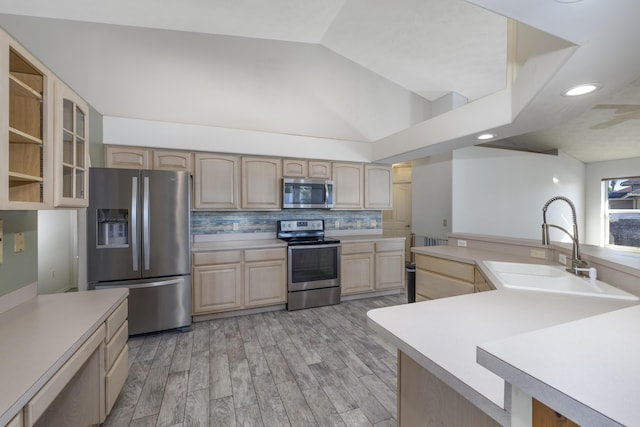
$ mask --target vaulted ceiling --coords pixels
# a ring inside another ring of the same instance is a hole
[[[475,143],[474,134],[485,130],[495,132],[500,145],[543,151],[558,148],[585,162],[640,156],[640,84],[640,56],[634,52],[640,33],[634,17],[640,16],[640,1],[626,0],[612,4],[587,0],[569,3],[552,0],[327,0],[320,2],[293,0],[258,1],[186,0],[178,2],[99,0],[0,0],[0,25],[31,50],[104,115],[196,124],[374,143],[374,159],[405,160]],[[527,30],[510,34],[509,18],[555,38],[555,51],[538,51],[526,41]],[[603,85],[601,90],[576,101],[560,97],[560,91],[575,84],[594,81]],[[515,48],[532,53],[518,65]],[[495,107],[494,119],[486,112]]]

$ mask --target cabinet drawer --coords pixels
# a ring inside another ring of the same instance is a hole
[[[400,251],[404,251],[404,241],[392,240],[390,241],[380,241],[375,243],[375,248],[376,252]]]
[[[433,257],[421,254],[417,254],[416,259],[416,267],[419,269],[428,270],[432,272],[458,279],[472,283],[474,282],[474,265],[440,258]]]
[[[341,254],[346,255],[360,253],[368,253],[374,251],[374,242],[368,242],[366,243],[350,243],[341,245]]]
[[[267,261],[270,260],[280,260],[286,258],[286,248],[268,248],[270,249],[265,249],[245,250],[245,262]]]
[[[416,271],[416,294],[431,299],[447,297],[472,293],[474,292],[474,285],[466,282],[439,275],[424,271]]]
[[[115,361],[112,368],[107,373],[105,379],[105,385],[106,413],[110,412],[125,382],[128,375],[128,347],[126,344]]]
[[[206,252],[194,253],[193,256],[194,265],[197,266],[204,265],[237,263],[241,262],[241,251],[216,251],[212,252]]]
[[[109,370],[112,366],[116,358],[120,353],[123,347],[126,345],[128,337],[128,323],[126,320],[121,326],[119,330],[115,333],[114,337],[106,344],[105,351],[105,370]]]
[[[128,316],[128,300],[124,300],[120,305],[107,319],[105,323],[106,327],[106,337],[105,341],[109,342],[117,331],[119,330],[121,326],[126,320]]]
[[[86,361],[89,360],[96,350],[103,342],[105,335],[105,328],[102,324],[97,331],[90,337],[34,396],[25,407],[25,426],[32,426],[43,414],[82,368]],[[95,381],[98,381],[103,371],[96,373]]]

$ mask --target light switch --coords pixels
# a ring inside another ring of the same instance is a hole
[[[24,252],[25,248],[24,234],[23,232],[19,232],[14,234],[14,252],[18,253],[20,252]]]

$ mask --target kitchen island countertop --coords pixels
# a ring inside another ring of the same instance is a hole
[[[505,398],[505,380],[476,363],[477,347],[487,343],[625,308],[638,302],[517,290],[501,289],[497,284],[498,290],[371,310],[368,314],[368,324],[419,364],[502,424],[509,425],[508,402]],[[414,252],[441,257],[477,265],[492,283],[490,272],[482,266],[484,260],[524,262],[524,257],[484,250],[446,246],[426,248],[414,248]],[[526,262],[546,262],[526,257]]]

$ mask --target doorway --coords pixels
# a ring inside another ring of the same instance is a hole
[[[392,172],[393,174],[393,206],[392,210],[386,210],[382,212],[383,228],[383,235],[390,237],[405,237],[405,258],[407,261],[411,259],[411,244],[410,239],[412,231],[411,225],[412,221],[412,185],[411,181],[412,173],[410,162],[393,164]]]

